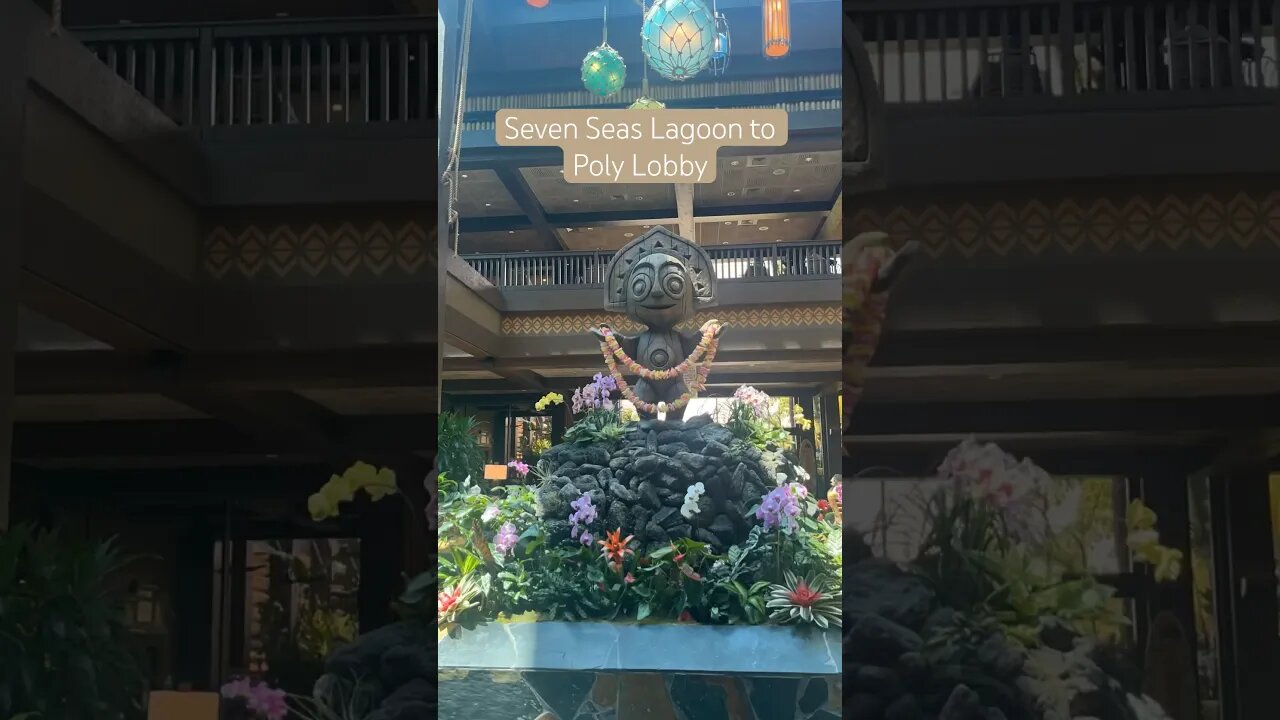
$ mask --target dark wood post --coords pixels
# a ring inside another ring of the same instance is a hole
[[[1139,652],[1145,656],[1146,685],[1143,690],[1157,698],[1174,717],[1193,716],[1199,713],[1196,674],[1197,643],[1191,539],[1187,469],[1168,464],[1148,464],[1140,473],[1139,496],[1156,513],[1161,544],[1181,551],[1184,559],[1181,573],[1175,582],[1155,583],[1151,571],[1145,571],[1144,584],[1148,589],[1138,610],[1141,615],[1137,624]],[[1182,637],[1174,637],[1168,619],[1176,620]]]
[[[22,239],[21,214],[24,181],[22,167],[27,87],[27,44],[30,27],[19,19],[29,16],[15,5],[22,0],[0,0],[0,17],[20,20],[0,23],[0,530],[8,527],[10,511],[15,354],[17,347],[18,284],[20,272]]]
[[[1225,720],[1249,720],[1268,716],[1274,712],[1274,692],[1280,619],[1278,615],[1276,569],[1270,513],[1271,502],[1268,472],[1265,466],[1230,471],[1211,479],[1211,502],[1214,537],[1215,593],[1219,622],[1222,711],[1219,716]]]

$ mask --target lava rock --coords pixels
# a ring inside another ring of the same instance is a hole
[[[719,539],[720,543],[726,546],[732,545],[736,534],[736,529],[731,519],[726,514],[719,514],[714,517],[707,529]]]
[[[672,442],[659,445],[658,452],[663,455],[670,457],[674,457],[680,454],[689,452],[689,446],[683,442]]]
[[[845,640],[856,658],[872,661],[891,661],[908,652],[919,651],[923,645],[921,637],[915,632],[884,617],[877,615],[864,615],[856,619]]]
[[[843,701],[843,716],[845,720],[880,720],[885,705],[882,699],[874,694],[859,693],[846,697]]]
[[[925,720],[926,715],[918,700],[913,695],[903,695],[892,702],[884,711],[884,720]]]
[[[890,561],[872,559],[855,564],[847,570],[843,581],[844,593],[843,603],[846,616],[877,615],[893,623],[910,628],[921,628],[935,607],[936,595],[922,578],[906,572]]]
[[[381,678],[384,686],[399,688],[416,679],[432,680],[436,672],[436,655],[423,646],[396,646],[386,651],[381,657]]]
[[[669,530],[680,523],[681,517],[676,508],[670,507],[661,507],[653,516],[653,521],[657,523],[665,529]]]
[[[636,494],[619,483],[615,481],[609,484],[609,493],[620,501],[627,504],[633,504],[638,501]]]
[[[947,700],[938,716],[938,720],[978,720],[983,709],[978,694],[967,686],[962,684],[956,686]]]
[[[705,529],[700,527],[694,528],[693,537],[697,541],[706,543],[714,547],[722,546],[719,538]]]
[[[651,521],[644,526],[645,530],[645,537],[647,541],[654,542],[663,542],[669,540],[668,530]]]
[[[587,491],[610,524],[625,518],[636,524],[620,526],[625,533],[637,535],[637,548],[682,537],[693,537],[710,544],[714,552],[724,552],[729,546],[743,542],[752,525],[744,518],[752,505],[758,502],[766,473],[759,450],[735,438],[728,428],[713,423],[707,415],[692,422],[646,420],[632,425],[613,448],[600,444],[578,443],[555,446],[543,454],[551,464],[566,471],[555,473],[547,485],[559,491],[540,491],[544,518],[569,516],[568,504]],[[683,504],[689,486],[702,481],[705,491],[698,501],[699,513],[690,518],[682,518],[677,511]],[[645,509],[644,523],[635,523],[637,507]],[[627,511],[616,510],[606,502],[621,502]]]
[[[723,455],[728,451],[728,447],[724,444],[714,440],[706,440],[703,451],[702,451],[704,455],[713,457]]]
[[[702,471],[708,464],[709,458],[704,455],[683,451],[675,454],[674,459],[682,463],[696,472]]]
[[[641,502],[652,510],[657,510],[663,506],[652,483],[642,481],[639,486],[639,497]]]

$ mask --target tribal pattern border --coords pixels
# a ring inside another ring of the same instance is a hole
[[[1243,249],[1265,246],[1280,248],[1280,191],[1257,195],[1241,192],[1225,198],[1211,195],[1083,199],[1064,199],[1049,203],[1039,200],[978,204],[872,207],[859,208],[847,217],[851,235],[869,231],[884,231],[897,240],[919,240],[927,254],[936,257],[958,254],[967,258],[988,252],[995,255],[1094,252],[1205,249],[1228,247]]]
[[[335,225],[312,224],[304,228],[286,225],[263,228],[251,224],[233,231],[225,226],[214,227],[206,236],[202,260],[204,271],[215,279],[238,277],[242,279],[315,279],[328,274],[347,279],[360,274],[380,278],[393,274],[415,275],[427,267],[435,267],[430,261],[436,254],[434,227],[429,230],[415,220],[389,225],[380,220],[361,226],[348,222]]]
[[[732,327],[755,328],[840,327],[842,317],[840,304],[825,305],[803,305],[755,308],[732,308],[712,309],[696,313],[694,318],[679,325],[680,330],[693,330],[714,317]],[[580,335],[601,324],[606,324],[623,333],[637,333],[644,327],[621,314],[598,312],[535,314],[505,314],[502,320],[502,335],[523,336],[543,336]]]

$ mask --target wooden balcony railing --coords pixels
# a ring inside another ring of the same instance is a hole
[[[707,248],[719,280],[752,281],[812,279],[839,277],[841,272],[841,244],[837,242],[818,242],[739,246]],[[476,271],[498,287],[552,287],[574,285],[602,285],[606,266],[614,253],[609,251],[590,252],[525,253],[469,255],[463,257]]]
[[[1133,103],[1208,104],[1274,100],[1280,87],[1280,0],[895,0],[891,3],[857,0],[845,3],[846,11],[863,34],[876,78],[887,104],[976,104],[995,99],[1007,107],[1072,104],[1080,106]]]
[[[436,74],[431,70],[435,39],[434,18],[393,17],[363,20],[293,21],[199,25],[128,26],[72,29],[73,34],[117,74],[181,125],[204,126],[412,122],[435,116]]]

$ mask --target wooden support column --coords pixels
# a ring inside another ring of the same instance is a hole
[[[0,0],[0,17],[11,18],[10,22],[0,22],[0,530],[7,529],[10,517],[11,474],[15,354],[17,346],[18,283],[21,261],[21,208],[24,185],[22,167],[27,76],[27,50],[28,28],[25,22],[11,20],[27,16],[15,5],[23,0]]]
[[[1249,720],[1273,716],[1275,707],[1274,696],[1280,628],[1278,616],[1276,571],[1270,513],[1270,489],[1265,465],[1238,470],[1211,478],[1210,500],[1214,535],[1215,603],[1219,623],[1220,681],[1222,705],[1220,716],[1223,720]]]
[[[1144,580],[1147,591],[1140,606],[1138,648],[1145,653],[1145,690],[1155,696],[1174,717],[1193,717],[1198,714],[1198,687],[1196,671],[1197,643],[1192,570],[1190,566],[1192,555],[1187,469],[1171,464],[1149,464],[1139,471],[1138,494],[1157,515],[1161,544],[1181,551],[1184,559],[1182,571],[1177,581],[1156,584],[1149,572]],[[1168,626],[1169,619],[1176,620],[1182,637],[1173,637]],[[1151,634],[1157,632],[1153,642]]]
[[[825,393],[820,396],[821,403],[822,449],[827,477],[823,478],[819,486],[823,494],[829,489],[829,482],[833,475],[844,474],[843,463],[841,417],[839,411],[839,397],[838,393]]]
[[[694,185],[687,183],[679,183],[674,185],[677,207],[677,213],[679,225],[679,235],[690,241],[696,243],[696,223],[694,219],[693,201],[694,197]]]

